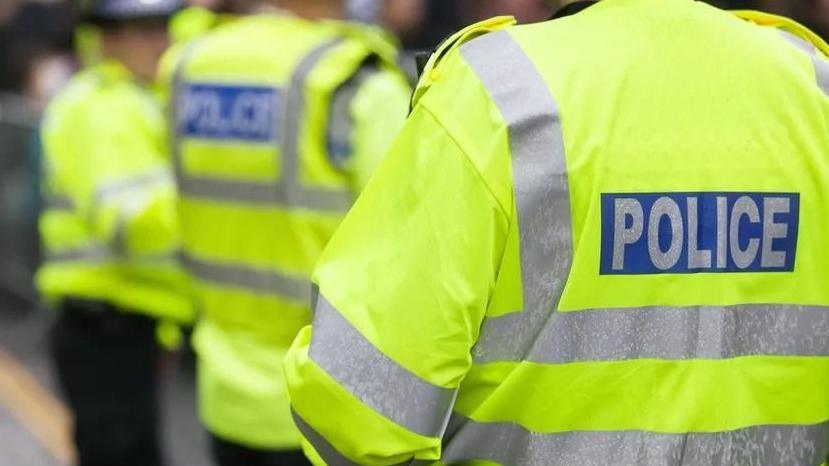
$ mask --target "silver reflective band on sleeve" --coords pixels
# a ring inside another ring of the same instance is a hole
[[[460,428],[444,447],[442,463],[450,464],[473,460],[486,460],[505,465],[518,466],[626,465],[678,466],[685,465],[726,466],[817,465],[826,459],[829,448],[829,424],[806,426],[761,426],[726,432],[711,433],[665,434],[639,431],[543,433],[532,432],[519,425],[510,423],[480,423],[464,418]]]
[[[132,178],[127,178],[113,182],[107,183],[95,191],[95,203],[99,204],[126,194],[128,195],[136,191],[139,191],[154,186],[167,184],[172,186],[174,182],[172,174],[169,170],[160,168]]]
[[[93,263],[99,263],[114,259],[114,255],[105,249],[92,245],[69,249],[58,251],[46,251],[44,259],[46,263],[90,262]]]
[[[138,266],[151,265],[155,267],[166,265],[177,265],[180,261],[180,255],[178,249],[165,251],[156,253],[132,257],[119,256],[113,251],[100,246],[92,245],[88,246],[58,251],[46,251],[44,261],[48,264],[77,263],[85,263],[95,265],[100,265],[117,262],[123,264],[134,266]]]
[[[306,109],[305,93],[308,78],[318,63],[325,57],[327,53],[341,43],[343,39],[337,38],[326,42],[312,50],[297,66],[286,96],[280,120],[283,126],[278,133],[283,135],[281,158],[281,176],[277,182],[262,182],[225,179],[187,173],[184,169],[181,152],[182,138],[178,128],[174,128],[176,134],[173,150],[178,186],[183,197],[201,198],[221,202],[232,202],[257,205],[342,213],[347,211],[353,202],[354,194],[347,189],[304,186],[301,180],[301,163],[300,144]],[[176,95],[183,82],[183,70],[191,52],[180,62],[175,78]],[[171,121],[178,121],[174,114]]]
[[[657,307],[559,312],[555,312],[540,330],[529,351],[519,342],[512,341],[508,332],[520,324],[521,314],[512,314],[488,320],[484,325],[494,334],[503,335],[496,344],[476,347],[473,354],[475,362],[479,364],[503,361],[527,361],[550,364],[592,361],[608,361],[638,359],[661,359],[674,360],[697,359],[721,359],[757,355],[798,356],[829,356],[829,308],[788,305],[741,305],[728,307]]]
[[[197,258],[190,254],[184,253],[181,257],[181,261],[189,272],[197,279],[227,287],[242,288],[259,294],[272,295],[303,303],[307,303],[310,298],[310,292],[311,286],[308,280],[297,277],[292,277],[270,270],[237,264],[219,263],[201,258]]]
[[[73,201],[70,197],[66,196],[46,196],[44,203],[44,209],[48,211],[65,212],[69,212],[73,211],[75,207]]]
[[[303,436],[314,448],[317,453],[325,462],[328,466],[350,466],[358,464],[349,460],[332,446],[326,439],[319,434],[309,425],[292,409],[291,413],[298,429]]]
[[[485,321],[477,344],[478,350],[499,346],[504,339],[527,349],[552,311],[556,309],[570,271],[573,256],[572,223],[564,141],[558,107],[545,82],[529,58],[506,30],[482,36],[462,46],[461,51],[464,58],[478,76],[508,125],[515,197],[520,235],[520,247],[523,308],[509,329],[489,327]]]
[[[379,413],[397,424],[415,433],[428,437],[441,437],[446,427],[457,390],[436,386],[415,375],[381,352],[344,318],[321,294],[318,299],[313,322],[313,336],[309,352],[311,359],[354,396]]]
[[[165,168],[159,168],[131,178],[127,178],[104,184],[96,190],[94,205],[90,213],[93,217],[96,211],[102,204],[112,201],[120,201],[117,221],[111,245],[115,253],[125,256],[129,253],[127,239],[129,225],[131,218],[145,207],[152,194],[145,191],[149,188],[167,185],[172,189],[174,182],[171,171]],[[94,218],[89,221],[94,222]]]
[[[816,76],[817,83],[825,95],[829,97],[829,59],[819,50],[815,46],[803,39],[785,31],[779,30],[780,35],[797,48],[807,54],[811,60],[813,64]]]

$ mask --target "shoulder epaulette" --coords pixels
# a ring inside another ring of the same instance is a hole
[[[789,18],[759,11],[749,10],[737,10],[731,12],[741,19],[761,26],[772,27],[779,29],[795,36],[811,44],[825,56],[829,58],[829,45],[820,37],[805,26]]]
[[[423,69],[413,96],[412,103],[413,107],[439,76],[441,61],[450,54],[450,52],[458,48],[465,43],[477,37],[515,25],[517,22],[513,16],[498,16],[469,26],[457,32],[444,41],[440,45],[431,56]]]

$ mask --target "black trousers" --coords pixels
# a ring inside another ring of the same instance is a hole
[[[211,434],[211,440],[213,453],[218,466],[310,466],[311,463],[305,457],[301,450],[275,451],[271,450],[261,450],[253,449],[224,440],[216,436]]]
[[[159,435],[159,407],[158,374],[160,353],[155,338],[155,321],[147,317],[121,312],[106,303],[72,299],[62,302],[59,318],[53,331],[52,351],[59,381],[69,405],[75,416],[74,438],[78,452],[80,466],[159,466],[163,465]]]

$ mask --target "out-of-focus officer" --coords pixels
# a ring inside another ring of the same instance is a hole
[[[250,15],[225,24],[165,62],[176,65],[162,71],[172,81],[175,137],[175,157],[186,264],[195,280],[204,314],[193,336],[199,360],[198,372],[201,418],[212,436],[215,455],[221,465],[269,465],[306,463],[291,415],[281,362],[298,331],[310,322],[310,274],[316,259],[404,122],[411,94],[403,74],[395,66],[396,48],[379,30],[335,20],[345,13],[341,0],[279,1],[280,10],[264,2]]]
[[[75,437],[82,466],[136,465],[151,466],[163,463],[159,447],[157,373],[159,350],[156,341],[157,321],[185,322],[191,319],[192,308],[185,290],[186,276],[176,262],[178,243],[175,188],[166,148],[166,121],[159,101],[149,87],[155,76],[158,60],[168,45],[167,18],[179,7],[175,0],[99,0],[83,4],[85,20],[99,29],[104,60],[78,73],[48,107],[43,127],[45,155],[44,182],[45,207],[39,223],[45,254],[44,262],[36,277],[41,294],[61,311],[54,335],[54,352],[60,381],[76,419]]]
[[[468,461],[510,465],[650,465],[821,464],[829,452],[829,221],[829,47],[808,30],[784,18],[749,12],[734,14],[692,0],[605,0],[567,17],[537,25],[513,26],[508,18],[475,25],[452,38],[434,56],[415,95],[416,107],[390,154],[322,256],[313,278],[318,287],[313,327],[303,329],[285,361],[293,409],[310,451],[331,464],[397,465],[413,458],[450,464]]]

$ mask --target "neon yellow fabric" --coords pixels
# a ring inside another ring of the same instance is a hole
[[[170,24],[170,32],[173,43],[185,43],[197,39],[215,27],[218,23],[223,21],[220,15],[206,8],[194,6],[190,6],[182,10],[172,17]]]
[[[358,193],[365,187],[386,154],[385,149],[389,147],[398,129],[405,125],[406,113],[398,111],[408,104],[408,93],[402,92],[405,87],[401,83],[399,75],[390,73],[378,73],[367,80],[359,89],[352,103],[350,113],[354,121],[354,132],[351,139],[356,156],[351,158],[344,168],[349,175],[351,184]],[[387,106],[398,110],[390,112],[382,123],[377,121],[376,110]]]
[[[828,306],[829,223],[816,221],[829,213],[825,187],[829,182],[828,100],[817,85],[811,61],[771,28],[754,25],[699,2],[687,0],[605,0],[580,14],[549,23],[509,28],[509,32],[535,64],[560,108],[572,206],[575,258],[559,310],[564,311],[632,307],[774,303]],[[660,433],[717,432],[757,425],[805,425],[829,421],[828,361],[820,357],[759,357],[678,361],[645,360],[549,365],[525,363],[473,364],[470,355],[484,319],[522,310],[520,243],[506,123],[475,72],[467,64],[455,45],[437,58],[415,97],[417,106],[388,157],[326,249],[313,275],[322,295],[375,348],[411,374],[436,387],[460,387],[455,410],[473,421],[515,423],[535,433],[648,429]],[[812,220],[801,219],[797,269],[787,274],[708,274],[629,276],[598,275],[601,230],[598,195],[608,192],[698,192],[703,191],[798,192]],[[293,406],[299,416],[343,455],[357,464],[392,465],[402,456],[425,460],[439,460],[440,439],[415,436],[401,449],[394,434],[362,435],[401,427],[347,398],[348,392],[307,357],[313,328],[306,328],[288,355],[286,369]],[[317,464],[324,464],[308,443],[304,444]]]
[[[352,200],[367,181],[406,117],[410,90],[402,74],[393,65],[396,48],[375,31],[336,22],[312,22],[284,15],[267,14],[240,18],[222,25],[189,47],[179,48],[165,58],[161,74],[169,89],[171,82],[264,87],[277,90],[284,100],[298,67],[309,54],[323,45],[339,39],[310,70],[304,85],[304,115],[300,121],[299,181],[305,188],[342,190]],[[297,448],[300,442],[291,418],[280,360],[301,328],[311,320],[307,299],[196,276],[198,292],[205,311],[194,338],[199,358],[200,415],[209,430],[220,437],[254,448],[277,449]],[[275,275],[310,290],[310,272],[320,253],[344,216],[344,212],[275,204],[260,204],[208,198],[183,192],[179,208],[186,254],[204,262]],[[276,148],[273,141],[226,141],[181,135],[176,139],[182,176],[247,183],[276,183],[286,176],[282,129]],[[352,153],[343,167],[333,166],[326,144],[332,93],[354,75],[363,62],[372,55],[380,56],[378,71],[359,87],[348,109],[353,128],[350,138]]]
[[[334,279],[343,285],[342,270],[351,269],[359,276],[372,277],[372,282],[350,278],[350,286],[326,287],[322,292],[340,309],[353,310],[347,316],[351,323],[362,331],[365,337],[414,374],[441,386],[456,387],[470,366],[468,349],[473,343],[486,306],[486,297],[494,284],[493,269],[497,268],[501,251],[496,241],[508,233],[508,216],[489,192],[478,171],[425,106],[418,106],[391,151],[392,159],[384,162],[329,245],[314,276],[315,282],[326,283]],[[354,416],[368,408],[361,407],[328,377],[320,377],[320,371],[305,356],[310,341],[307,328],[293,347],[286,369],[294,410],[358,464],[395,464],[402,451],[424,460],[438,460],[441,440],[409,433],[403,451],[400,444],[400,428],[377,414]],[[387,183],[405,178],[417,173],[418,183],[399,189]],[[354,247],[353,240],[361,236],[373,239],[362,247]],[[467,254],[473,232],[479,254]],[[399,326],[410,330],[397,332],[393,339],[384,331]],[[343,429],[349,421],[359,422],[359,428]],[[458,283],[458,287],[449,294],[445,283]],[[367,222],[368,217],[384,219],[382,225]],[[390,301],[395,303],[394,313],[385,312]],[[406,239],[407,248],[399,248],[401,237]],[[406,286],[416,277],[418,287]]]
[[[40,229],[46,260],[35,278],[42,295],[51,300],[72,296],[108,301],[122,308],[183,322],[192,320],[192,306],[185,286],[186,278],[174,256],[179,245],[175,190],[165,148],[165,121],[159,104],[151,93],[134,82],[126,69],[114,62],[106,62],[79,73],[48,108],[43,128],[45,154],[44,185],[47,206],[40,218]],[[49,207],[56,202],[66,204],[61,208]]]
[[[829,357],[802,358],[759,356],[717,360],[639,360],[548,365],[533,363],[494,363],[474,367],[464,381],[464,391],[455,408],[460,412],[472,414],[475,420],[498,422],[507,418],[535,432],[614,431],[633,430],[666,433],[731,431],[759,425],[812,425],[826,422],[829,409],[829,392],[814,387],[829,387]],[[493,386],[492,380],[504,381]],[[522,393],[518,403],[515,393]]]

